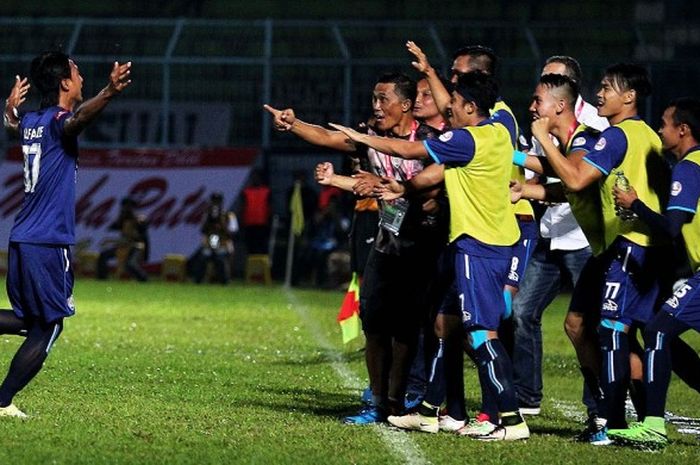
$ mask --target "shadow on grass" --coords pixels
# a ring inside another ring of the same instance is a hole
[[[247,404],[282,412],[293,412],[313,415],[321,417],[337,418],[339,420],[348,415],[356,413],[361,408],[360,396],[357,390],[348,388],[339,388],[331,392],[311,387],[306,388],[300,387],[289,387],[257,386],[256,389],[263,395],[256,399],[251,399]]]

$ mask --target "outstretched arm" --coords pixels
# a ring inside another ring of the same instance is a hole
[[[19,125],[20,121],[18,113],[18,109],[22,103],[26,100],[26,95],[30,87],[30,85],[27,78],[20,79],[19,74],[15,78],[15,83],[8,98],[7,97],[4,113],[4,125],[8,132],[14,135],[19,134]]]
[[[398,139],[374,136],[360,133],[350,128],[334,123],[328,125],[336,129],[346,137],[354,141],[368,146],[383,153],[389,154],[398,157],[408,159],[426,158],[429,156],[427,151],[422,142],[415,142]]]
[[[351,177],[335,174],[332,163],[328,162],[318,163],[315,169],[315,178],[318,183],[322,185],[326,185],[336,187],[349,192],[354,192],[353,187],[356,183],[356,180]]]
[[[317,125],[309,124],[297,118],[292,108],[281,110],[266,104],[262,107],[271,114],[273,118],[273,125],[277,131],[291,132],[305,141],[315,145],[326,147],[341,151],[354,152],[356,149],[354,142],[350,140],[342,133],[338,131],[332,131]]]
[[[451,98],[450,94],[445,87],[436,71],[430,64],[425,54],[417,44],[411,40],[406,43],[407,50],[417,59],[411,63],[414,68],[424,75],[427,80],[430,87],[433,99],[440,113],[447,122],[448,119],[448,110]]]
[[[131,82],[129,78],[131,69],[131,61],[124,64],[115,62],[111,71],[108,85],[104,88],[94,97],[84,102],[70,118],[66,122],[64,126],[64,134],[71,136],[77,136],[101,113],[111,100],[114,97],[120,94]]]

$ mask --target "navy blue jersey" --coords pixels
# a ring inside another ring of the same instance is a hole
[[[614,126],[607,129],[601,134],[592,151],[584,156],[584,160],[595,167],[606,176],[607,176],[617,167],[622,163],[628,148],[627,139],[622,129]]]
[[[25,114],[20,121],[20,133],[24,162],[24,183],[25,197],[10,235],[10,242],[59,245],[71,245],[75,243],[75,193],[78,153],[77,138],[64,136],[64,124],[73,113],[56,106]]]

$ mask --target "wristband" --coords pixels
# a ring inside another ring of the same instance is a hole
[[[524,168],[525,167],[525,163],[528,155],[522,151],[514,150],[513,155],[513,164]]]

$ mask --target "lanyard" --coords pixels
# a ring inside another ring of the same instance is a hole
[[[573,135],[580,124],[579,122],[575,120],[570,127],[567,134],[567,139],[566,145],[567,149],[567,153],[570,147],[572,139],[572,135]]]
[[[585,103],[585,102],[582,98],[578,97],[580,98],[580,102],[579,103],[575,109],[575,117],[578,122],[579,118],[579,117],[584,107]]]

